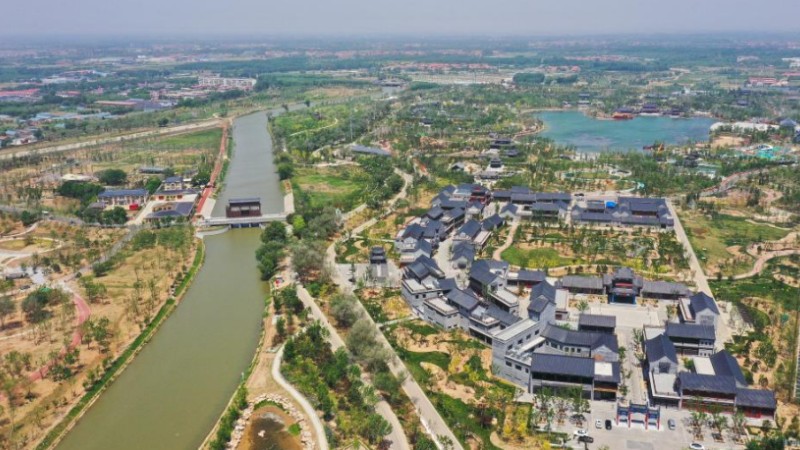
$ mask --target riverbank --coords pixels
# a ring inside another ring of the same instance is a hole
[[[176,289],[172,297],[165,302],[151,322],[108,368],[102,378],[90,389],[80,399],[70,410],[64,418],[60,420],[36,446],[36,450],[47,450],[55,447],[77,423],[103,393],[119,376],[148,342],[181,301],[187,288],[204,261],[205,247],[200,239],[191,268]]]

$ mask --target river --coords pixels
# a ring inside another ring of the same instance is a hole
[[[689,141],[702,142],[708,140],[710,126],[715,122],[712,118],[699,117],[674,119],[669,117],[659,116],[654,117],[640,116],[630,120],[597,120],[578,111],[566,111],[556,112],[549,111],[535,113],[544,123],[545,128],[541,135],[553,139],[557,144],[573,146],[579,151],[586,152],[641,150],[643,146],[652,145],[656,140],[670,144],[684,144]]]
[[[220,415],[253,357],[259,338],[266,287],[260,280],[254,256],[259,240],[259,229],[241,229],[205,238],[206,251],[205,262],[180,304],[142,351],[98,400],[59,445],[58,450],[122,450],[197,449]],[[261,197],[264,213],[283,212],[283,201],[272,159],[272,143],[266,127],[266,115],[262,112],[236,119],[233,130],[234,156],[226,176],[226,183],[216,207],[223,207],[228,197]]]

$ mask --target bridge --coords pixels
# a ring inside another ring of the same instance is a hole
[[[268,222],[279,221],[286,221],[287,213],[274,213],[272,214],[266,214],[259,216],[235,217],[212,217],[199,219],[196,224],[200,227],[227,226],[231,228],[242,228],[257,227]]]

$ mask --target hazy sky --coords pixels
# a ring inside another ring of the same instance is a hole
[[[363,34],[573,34],[649,32],[782,31],[799,31],[800,0],[436,0],[97,0],[35,0],[3,2],[4,19],[0,35],[62,35],[67,34],[166,35],[283,34],[287,35],[328,34],[358,35]]]

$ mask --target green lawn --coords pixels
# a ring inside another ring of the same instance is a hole
[[[725,280],[719,281],[709,281],[716,298],[721,300],[734,302],[746,297],[757,297],[771,300],[782,305],[787,309],[791,309],[800,302],[800,289],[788,285],[769,276],[760,276],[741,280],[729,281]]]
[[[749,222],[743,218],[720,214],[713,219],[700,214],[691,213],[683,215],[682,220],[688,236],[699,258],[704,265],[732,257],[726,248],[731,246],[738,245],[745,247],[753,243],[778,240],[787,235],[789,231],[776,228],[765,224]]]
[[[557,250],[552,248],[538,248],[525,250],[513,246],[502,252],[501,257],[504,260],[515,266],[531,268],[546,268],[570,265],[574,263],[573,259],[561,256]]]
[[[207,149],[207,148],[218,149],[221,141],[222,131],[219,127],[207,130],[171,136],[155,140],[154,147],[170,149],[186,149],[190,148]]]
[[[292,181],[294,188],[300,190],[303,194],[307,194],[312,205],[317,206],[331,205],[345,211],[353,208],[363,201],[364,191],[368,182],[368,177],[360,167],[354,166],[345,166],[341,167],[317,168],[296,168]]]

